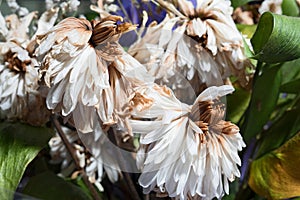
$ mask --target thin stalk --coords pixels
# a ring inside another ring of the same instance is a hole
[[[74,147],[71,145],[64,133],[59,122],[56,117],[57,116],[52,116],[52,120],[54,125],[66,148],[69,153],[74,161],[76,167],[80,172],[82,174],[83,180],[91,193],[93,199],[96,200],[102,200],[98,193],[91,182],[88,179],[88,177],[85,172],[80,166],[78,158],[76,156]]]
[[[134,200],[140,200],[140,199],[139,195],[131,178],[129,174],[129,173],[123,171],[122,173],[124,178],[128,185],[128,188],[132,196],[130,197]],[[126,169],[126,162],[125,164],[124,159],[121,152],[119,148],[118,147],[117,152],[118,156],[120,165],[122,169]],[[118,143],[117,141],[118,141],[116,134],[114,130],[110,129],[110,130],[114,137],[115,142]],[[118,144],[117,144],[118,146],[120,145]]]

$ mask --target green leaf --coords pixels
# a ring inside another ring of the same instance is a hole
[[[286,111],[279,119],[275,121],[271,127],[265,132],[260,140],[262,140],[261,141],[256,157],[258,158],[281,146],[283,144],[289,139],[295,135],[300,129],[300,106],[297,107]]]
[[[238,123],[238,122],[246,110],[250,100],[251,94],[250,92],[236,84],[234,86],[235,89],[234,93],[231,94],[226,96],[227,103],[226,107],[227,111],[227,115],[226,118],[234,123]]]
[[[253,0],[231,0],[231,5],[234,9],[240,6],[247,4],[248,2],[255,1]]]
[[[295,16],[295,17],[299,16],[299,10],[296,0],[283,0],[282,3],[281,8],[282,6],[282,14],[284,15],[291,16]]]
[[[282,84],[285,84],[291,81],[298,79],[300,79],[300,59],[296,59],[298,60],[295,60],[283,63],[282,68],[281,66],[282,76]]]
[[[299,149],[300,141],[300,132],[292,138],[279,148],[252,162],[250,169],[250,175],[248,183],[253,190],[257,193],[266,198],[271,199],[285,199],[298,196],[300,195],[300,172],[299,168],[300,164],[300,147]]]
[[[298,79],[293,81],[292,81],[282,85],[280,88],[281,92],[292,93],[299,94],[300,90],[300,79]]]
[[[46,171],[46,172],[41,173],[31,178],[30,178],[28,183],[25,187],[23,192],[28,195],[45,200],[62,199],[83,200],[87,200],[91,199],[91,197],[87,195],[87,194],[74,184],[70,183],[59,177],[57,175],[50,171]]]
[[[276,105],[279,94],[279,90],[281,82],[281,76],[280,65],[271,67],[267,68],[260,76],[257,70],[257,72],[254,81],[253,89],[249,106],[247,110],[246,116],[242,129],[241,133],[242,133],[246,142],[249,142],[251,138],[255,137],[259,133],[263,130],[263,126],[267,123],[272,112]]]
[[[288,61],[295,59],[300,58],[300,33],[299,29],[300,25],[300,18],[280,15],[274,14],[269,12],[265,12],[261,17],[256,31],[253,36],[251,40],[255,54],[255,58],[262,62],[271,63],[276,63]]]
[[[252,25],[240,24],[236,24],[237,28],[243,35],[247,35],[248,38],[252,38],[254,33],[255,33],[257,26],[256,24]]]
[[[89,195],[90,200],[92,197],[92,195],[89,189],[84,182],[81,176],[77,176],[76,179],[72,179],[66,180],[69,182],[74,184],[80,188],[82,192],[83,191],[88,197]],[[100,196],[100,191],[99,194]]]
[[[52,130],[47,128],[29,126],[29,125],[18,123],[14,123],[4,122],[0,124],[0,188],[4,188],[8,191],[15,191],[20,180],[27,166],[36,156],[41,149],[46,146],[48,141],[52,135]],[[0,199],[11,199],[11,193],[7,192],[8,193],[0,193]]]

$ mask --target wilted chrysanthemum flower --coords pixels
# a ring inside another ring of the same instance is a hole
[[[37,61],[29,56],[28,52],[16,43],[12,42],[6,42],[4,43],[0,43],[0,85],[1,83],[0,92],[0,106],[2,112],[7,114],[7,116],[3,116],[1,117],[14,118],[22,118],[23,115],[27,115],[29,111],[27,106],[30,101],[31,95],[32,93],[32,98],[37,94],[38,84],[38,73],[34,66],[37,66]]]
[[[0,98],[1,118],[12,120],[21,120],[34,125],[40,125],[48,121],[49,113],[45,106],[44,100],[38,92],[39,85],[38,84],[39,79],[38,70],[38,63],[36,59],[32,54],[34,49],[34,43],[35,45],[34,37],[30,37],[28,28],[36,13],[33,12],[19,19],[16,14],[10,15],[5,18],[0,14],[0,22],[1,20],[0,32],[3,39],[0,46]],[[38,23],[37,32],[41,32],[51,26],[52,17],[55,17],[55,11],[51,11],[43,14]]]
[[[46,103],[49,109],[61,113],[63,117],[73,122],[84,144],[98,161],[105,164],[110,163],[110,156],[101,156],[105,154],[109,155],[109,148],[105,145],[111,145],[107,138],[106,132],[111,128],[118,132],[125,132],[130,134],[131,130],[128,120],[129,116],[128,105],[128,99],[134,94],[135,88],[152,81],[145,68],[137,61],[123,50],[123,49],[118,43],[118,39],[122,33],[133,29],[136,27],[129,23],[122,23],[118,24],[123,18],[111,15],[99,21],[89,21],[85,19],[69,18],[64,19],[44,35],[40,35],[40,45],[36,51],[37,55],[43,55],[45,54],[41,70],[45,84],[49,87]],[[106,170],[113,168],[118,169],[113,165],[109,165]],[[118,177],[116,173],[112,180],[116,180]],[[90,165],[97,168],[99,165]],[[119,134],[120,138],[124,135]]]
[[[142,144],[137,156],[137,165],[141,169],[142,173],[139,179],[140,185],[144,188],[144,192],[149,193],[152,189],[170,195],[168,196],[183,199],[202,197],[204,199],[221,198],[225,193],[229,194],[229,185],[228,180],[233,181],[235,177],[239,177],[240,173],[237,167],[241,162],[238,153],[245,145],[239,132],[239,128],[230,122],[223,120],[225,112],[225,106],[219,99],[234,90],[231,86],[225,85],[218,87],[214,86],[206,89],[198,96],[194,104],[190,106],[182,103],[176,99],[173,93],[165,87],[160,87],[156,86],[140,90],[140,95],[134,98],[134,102],[133,116],[138,119],[131,120],[132,126],[134,131],[141,134],[140,143]],[[153,121],[140,120],[136,120],[143,117],[157,119]]]
[[[264,14],[263,13],[268,11],[278,14],[282,14],[282,10],[281,6],[282,4],[282,0],[264,0],[261,5],[258,11],[259,11],[260,14]]]
[[[246,68],[245,63],[249,64],[244,55],[243,48],[243,37],[237,29],[231,16],[233,9],[230,5],[230,1],[222,0],[199,0],[191,2],[187,0],[179,1],[167,1],[157,0],[158,3],[168,11],[168,15],[164,21],[157,25],[150,26],[142,39],[141,39],[129,49],[129,52],[142,63],[145,63],[150,72],[158,79],[170,80],[168,79],[179,74],[184,75],[186,79],[191,80],[195,78],[200,80],[200,83],[205,83],[209,86],[222,84],[222,79],[225,79],[232,75],[237,76],[243,85],[247,85]]]
[[[46,53],[43,63],[42,71],[46,85],[51,87],[47,97],[47,105],[49,109],[61,111],[63,116],[67,116],[72,113],[76,128],[81,132],[85,133],[92,132],[94,124],[92,116],[96,112],[104,126],[108,125],[116,124],[119,118],[115,109],[122,108],[126,103],[126,98],[122,94],[129,95],[131,89],[140,84],[143,84],[151,79],[146,73],[144,67],[124,51],[117,41],[121,33],[132,30],[136,27],[130,23],[116,24],[123,19],[117,16],[109,16],[99,21],[89,21],[85,19],[67,18],[62,21],[50,30],[47,34],[40,36],[40,45],[36,51],[37,55],[42,55]]]

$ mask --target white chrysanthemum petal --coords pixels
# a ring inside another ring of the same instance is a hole
[[[8,34],[8,30],[5,24],[6,24],[5,21],[5,20],[1,12],[0,13],[0,32],[3,37],[4,37]]]
[[[216,39],[217,39],[220,46],[224,43],[229,43],[233,44],[241,41],[242,40],[242,36],[237,31],[234,27],[231,27],[223,23],[213,20],[207,20],[207,24],[209,24],[210,30],[214,30],[214,32],[212,32],[208,33],[208,38],[211,33],[211,35],[215,35]],[[227,32],[226,33],[226,34],[223,33]]]
[[[67,79],[63,79],[62,82],[52,87],[49,92],[47,96],[47,101],[46,99],[47,107],[50,109],[54,109],[61,100],[65,91],[65,88],[67,84]]]
[[[94,123],[95,113],[96,113],[95,108],[91,107],[86,107],[81,104],[78,104],[76,108],[74,109],[73,114],[73,119],[76,126],[79,131],[83,133],[89,133],[93,132]],[[83,118],[84,116],[84,120]]]
[[[173,26],[175,25],[176,21],[176,20],[172,19],[174,20],[170,20],[165,23],[161,29],[161,34],[159,38],[158,44],[158,48],[159,47],[165,48],[170,42],[171,37],[172,39],[172,33],[171,31]],[[167,17],[166,19],[168,19]]]
[[[230,85],[224,85],[222,86],[218,86],[220,87],[214,86],[210,87],[206,89],[199,95],[195,101],[195,102],[202,101],[210,101],[217,98],[224,96],[233,92],[234,90],[234,88]]]
[[[207,32],[207,28],[203,22],[202,22],[200,18],[196,18],[192,20],[193,27],[194,31],[194,33],[200,37]]]
[[[0,106],[2,110],[6,110],[10,108],[11,108],[12,104],[11,98],[5,97],[7,98],[2,98],[1,105]]]
[[[19,76],[18,74],[14,76],[15,75],[10,74],[8,75],[12,75],[12,77],[6,76],[7,79],[8,77],[7,84],[5,90],[1,95],[2,97],[6,97],[12,94],[17,92],[19,81]]]
[[[186,199],[188,195],[194,196],[196,195],[205,199],[220,198],[229,191],[228,180],[232,181],[235,176],[239,178],[240,174],[236,164],[240,164],[240,160],[237,152],[244,144],[240,135],[238,132],[230,133],[223,133],[218,124],[211,124],[203,122],[198,125],[191,119],[189,113],[174,119],[167,124],[162,123],[157,129],[153,129],[150,133],[143,134],[140,140],[143,145],[137,164],[139,169],[142,169],[142,173],[139,179],[139,183],[144,187],[144,192],[150,192],[154,187],[165,188],[170,197],[175,197],[179,199]],[[197,102],[213,101],[233,91],[232,86],[221,86],[219,87],[210,87],[201,94]],[[133,125],[133,130],[135,125],[141,128],[141,124],[146,125],[143,121],[139,124],[137,119]],[[220,124],[235,126],[228,122],[220,121]],[[162,105],[164,99],[157,99]],[[170,101],[173,97],[168,96]],[[157,119],[159,122],[163,119]],[[147,149],[144,145],[148,145]],[[208,126],[206,130],[205,126]]]
[[[24,89],[25,91],[24,86],[25,88],[24,83],[24,79],[20,78],[18,82],[17,94],[16,92],[16,94],[20,97],[24,97],[26,95]]]
[[[146,69],[135,59],[133,57],[126,53],[124,53],[121,58],[122,59],[117,59],[115,60],[116,64],[115,66],[117,70],[129,80],[133,82],[141,81],[144,83],[149,83],[153,82],[153,77],[149,76]]]
[[[158,172],[155,171],[152,171],[148,172],[142,173],[139,179],[139,183],[142,187],[146,188],[150,186],[155,180],[157,175],[156,173]]]
[[[155,129],[157,129],[157,127],[161,127],[162,123],[161,121],[144,121],[134,120],[130,120],[130,123],[133,129],[133,132],[136,133],[141,134],[145,134],[150,132],[154,130]]]
[[[51,28],[52,28],[57,18],[58,14],[59,8],[53,8],[48,10],[42,14],[38,21],[38,28],[35,34],[36,35],[44,34],[47,31]]]
[[[211,51],[214,56],[216,55],[218,50],[217,41],[216,35],[214,33],[213,29],[209,26],[206,27],[207,31],[207,42],[206,47]],[[208,23],[207,21],[206,23]]]
[[[161,137],[168,133],[171,130],[176,126],[176,123],[172,123],[169,125],[162,126],[160,127],[156,127],[155,130],[152,131],[147,134],[143,137],[141,138],[140,143],[144,144],[148,144],[156,141],[157,140],[161,139]]]

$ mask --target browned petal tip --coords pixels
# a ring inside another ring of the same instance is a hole
[[[95,46],[110,41],[114,41],[118,40],[122,33],[123,33],[136,29],[137,25],[133,25],[130,23],[126,23],[128,22],[123,23],[123,17],[111,15],[103,19],[99,22],[93,24],[94,28],[93,27],[93,32],[91,40],[91,43]]]
[[[100,23],[107,21],[112,21],[116,22],[119,21],[123,22],[123,17],[115,15],[110,15],[106,17],[102,19],[101,19]]]
[[[136,92],[134,97],[131,99],[130,103],[131,107],[130,109],[132,110],[134,108],[138,109],[139,111],[143,111],[147,109],[153,105],[154,100],[138,92]]]
[[[202,121],[196,121],[195,124],[204,132],[202,133],[207,133],[209,129],[208,124],[209,126],[209,124]]]
[[[134,30],[136,29],[138,25],[137,24],[133,24],[126,22],[123,24],[118,25],[117,30],[118,28],[118,32],[123,33]]]
[[[239,127],[232,123],[227,121],[224,121],[222,132],[224,134],[230,135],[232,134],[236,134],[240,131]]]

